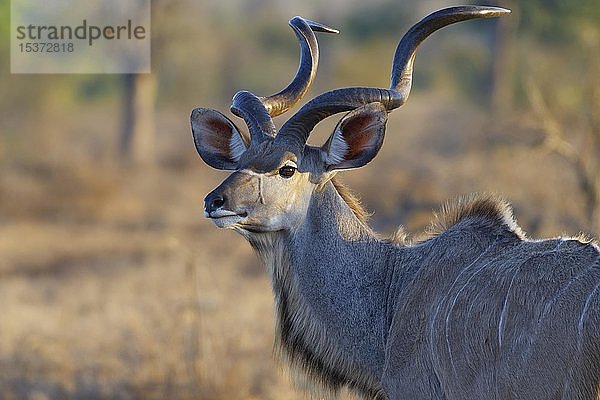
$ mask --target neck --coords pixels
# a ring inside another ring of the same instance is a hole
[[[277,347],[283,359],[306,374],[324,388],[335,391],[346,384],[371,397],[375,397],[380,390],[380,381],[384,359],[384,343],[386,332],[385,311],[387,263],[393,248],[377,239],[365,223],[359,220],[340,195],[332,183],[328,182],[313,194],[306,218],[295,231],[252,235],[248,238],[265,263],[271,275],[277,310]]]

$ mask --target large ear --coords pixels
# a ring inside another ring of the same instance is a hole
[[[327,170],[355,168],[363,166],[373,159],[383,144],[387,119],[387,113],[385,107],[379,102],[367,104],[352,111],[345,115],[336,127],[333,133],[327,141],[321,148],[323,152]]]
[[[233,170],[237,168],[237,164],[242,154],[246,151],[249,140],[243,136],[240,131],[231,120],[219,112],[215,110],[203,108],[195,108],[191,114],[191,124],[194,141],[196,149],[203,160],[209,165],[217,169],[229,170]]]

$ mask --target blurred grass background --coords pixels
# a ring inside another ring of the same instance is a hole
[[[0,1],[0,271],[0,399],[304,399],[271,359],[273,311],[267,276],[245,242],[232,232],[216,230],[202,215],[202,198],[227,175],[205,166],[195,153],[189,127],[189,112],[198,105],[226,111],[232,95],[243,88],[264,96],[284,87],[297,69],[298,47],[287,21],[296,14],[341,29],[341,35],[319,35],[322,62],[309,97],[333,88],[356,85],[388,87],[391,60],[398,40],[410,25],[436,8],[457,4],[449,1],[267,0],[156,0],[152,2],[153,72],[149,75],[11,75],[9,68],[9,0]],[[416,59],[413,92],[407,104],[391,114],[384,147],[377,158],[364,169],[343,173],[343,179],[360,194],[378,230],[390,234],[399,223],[416,233],[422,230],[439,204],[450,197],[472,192],[497,192],[513,203],[518,221],[532,237],[584,232],[597,236],[600,229],[600,5],[597,0],[506,0],[492,3],[512,8],[512,16],[499,20],[473,21],[443,29],[424,42]],[[319,125],[310,142],[321,144],[329,134],[338,116]],[[289,115],[276,119],[280,125]]]

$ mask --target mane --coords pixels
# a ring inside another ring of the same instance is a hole
[[[492,194],[469,194],[471,195],[462,196],[445,202],[439,211],[434,213],[433,219],[429,226],[425,231],[425,239],[437,236],[463,220],[471,218],[476,218],[490,221],[494,223],[502,225],[515,234],[519,239],[526,239],[526,234],[516,222],[513,215],[512,208],[509,203],[496,195]]]
[[[367,223],[368,220],[371,214],[364,209],[358,196],[350,189],[346,185],[339,181],[337,177],[333,177],[331,181],[339,195],[341,196],[344,201],[350,208],[356,217],[363,223]]]
[[[494,194],[480,194],[475,193],[458,197],[445,201],[438,211],[434,212],[432,220],[423,233],[414,238],[409,234],[403,226],[399,226],[387,241],[402,245],[409,245],[430,239],[446,231],[461,221],[470,218],[479,218],[503,225],[521,239],[526,239],[526,234],[516,221],[510,204],[500,197]],[[366,224],[371,215],[364,207],[356,194],[335,176],[331,181],[335,189],[359,220]],[[592,239],[580,233],[575,239],[583,243],[597,243]]]
[[[585,232],[580,232],[575,235],[571,236],[567,235],[561,235],[560,238],[563,238],[569,240],[574,240],[579,242],[582,244],[588,244],[593,246],[599,250],[600,252],[600,243],[599,243],[597,238]]]

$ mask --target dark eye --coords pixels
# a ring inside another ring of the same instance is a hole
[[[288,165],[284,165],[286,166],[282,166],[279,170],[279,175],[285,178],[289,178],[293,176],[296,170],[296,168],[292,166]]]

